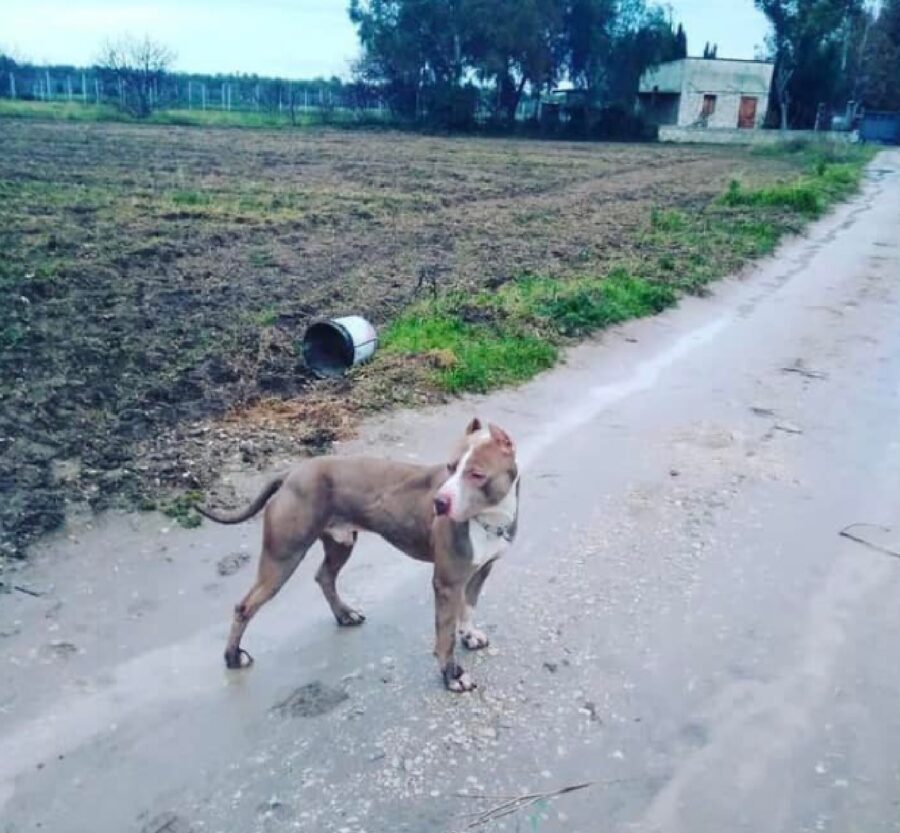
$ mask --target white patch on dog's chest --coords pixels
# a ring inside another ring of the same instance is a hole
[[[474,563],[480,564],[491,558],[498,557],[509,547],[510,542],[501,536],[489,531],[473,520],[469,524],[469,538],[473,553]]]
[[[499,557],[510,547],[509,530],[515,525],[518,514],[518,485],[516,481],[501,503],[489,509],[469,522],[469,537],[475,563],[480,564],[489,559]]]

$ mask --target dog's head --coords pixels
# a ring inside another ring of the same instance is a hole
[[[518,475],[514,444],[506,432],[491,423],[484,427],[478,418],[472,420],[447,467],[449,476],[435,496],[434,504],[436,515],[445,515],[455,522],[464,522],[502,502],[514,486]]]

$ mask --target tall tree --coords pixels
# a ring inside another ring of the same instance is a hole
[[[560,74],[560,66],[557,59],[559,42],[563,33],[564,12],[557,0],[466,0],[463,12],[468,23],[465,47],[473,68],[480,79],[492,83],[497,92],[498,114],[511,125],[526,85],[535,92],[555,84]]]
[[[407,117],[419,117],[428,95],[454,88],[459,82],[463,72],[461,34],[462,20],[461,0],[351,0],[350,17],[357,27],[359,38],[364,50],[362,59],[357,67],[357,74],[364,79],[384,84],[388,100],[395,111]]]
[[[675,36],[675,50],[674,59],[683,59],[688,57],[688,43],[687,36],[682,24],[679,23]]]
[[[820,104],[836,105],[846,96],[849,58],[848,45],[863,11],[863,0],[754,0],[755,4],[768,18],[771,26],[770,49],[775,62],[773,90],[773,104],[780,113],[781,127],[810,127],[815,123]]]
[[[860,37],[860,57],[854,96],[870,109],[879,110],[900,110],[900,0],[886,0],[877,16],[873,11],[867,15],[864,29]]]
[[[676,32],[660,7],[647,5],[643,0],[574,0],[567,5],[562,64],[571,80],[578,86],[587,89],[592,101],[606,104],[615,103],[630,105],[636,95],[640,77],[649,66],[687,56],[687,37],[682,26]]]

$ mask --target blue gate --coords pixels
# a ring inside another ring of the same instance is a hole
[[[900,112],[877,111],[865,113],[860,124],[860,137],[863,141],[887,144],[900,144]]]

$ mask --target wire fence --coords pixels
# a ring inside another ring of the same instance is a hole
[[[154,109],[205,110],[281,113],[288,112],[320,112],[330,110],[359,110],[383,113],[388,109],[376,92],[362,85],[346,85],[333,82],[323,83],[274,79],[259,80],[238,78],[214,79],[183,77],[167,74],[149,80],[146,92],[149,105]],[[129,91],[123,78],[112,73],[97,71],[56,72],[40,68],[28,69],[20,67],[0,75],[0,99],[46,102],[67,102],[72,104],[125,106]]]

